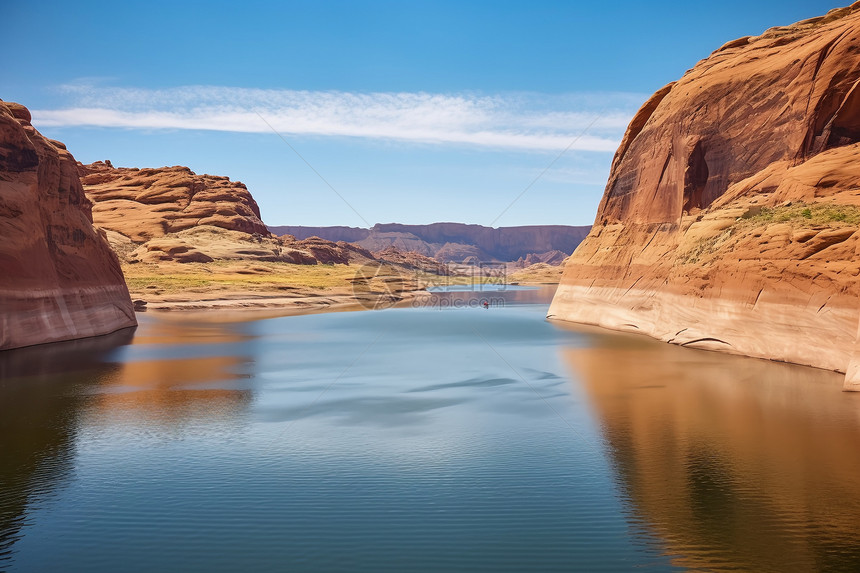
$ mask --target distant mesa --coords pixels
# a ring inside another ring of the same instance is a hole
[[[538,262],[558,264],[575,249],[588,233],[590,227],[557,225],[506,227],[496,228],[458,223],[435,223],[427,225],[410,225],[391,223],[374,225],[371,229],[339,226],[325,227],[281,226],[269,226],[272,232],[279,235],[286,234],[300,238],[315,236],[334,241],[349,241],[376,253],[393,246],[402,251],[411,251],[437,260],[443,263],[461,263],[471,261],[517,262],[522,267]]]
[[[92,205],[85,195],[78,176],[75,160],[62,143],[43,137],[31,124],[29,110],[20,104],[0,101],[0,350],[106,334],[137,324],[132,304],[119,263],[103,233],[93,228]]]
[[[562,281],[549,311],[549,317],[642,333],[676,344],[810,365],[847,373],[846,389],[860,389],[857,339],[860,310],[860,234],[856,233],[860,222],[860,2],[807,21],[727,43],[674,82],[657,91],[634,116],[615,155],[604,194],[592,230],[567,263]]]

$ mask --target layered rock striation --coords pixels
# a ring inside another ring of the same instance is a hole
[[[200,175],[183,166],[152,168],[118,168],[106,161],[77,165],[85,193],[93,203],[93,219],[103,230],[124,264],[210,263],[216,261],[289,263],[306,265],[323,264],[375,264],[387,262],[404,269],[418,269],[436,273],[445,269],[434,260],[416,253],[405,253],[393,247],[374,254],[361,246],[340,240],[334,241],[306,234],[298,238],[291,235],[276,236],[271,233],[261,219],[260,209],[245,185],[224,176]]]
[[[87,194],[94,203],[93,212],[104,228],[119,228],[134,241],[140,242],[204,225],[235,231],[268,235],[268,231],[261,220],[258,206],[244,184],[231,181],[228,177],[196,174],[187,167],[179,166],[156,168],[116,168],[108,161],[79,166],[81,179]]]
[[[614,159],[592,231],[569,259],[548,317],[641,333],[676,344],[742,354],[847,372],[846,389],[860,389],[860,376],[854,366],[858,351],[860,184],[860,2],[820,17],[727,43],[676,81],[655,93],[633,117]]]
[[[347,263],[352,258],[365,256],[361,249],[316,238],[299,241],[292,237],[277,237],[271,234],[261,219],[260,209],[245,185],[223,176],[199,175],[184,166],[153,168],[116,168],[108,161],[77,165],[85,192],[93,204],[93,216],[96,224],[105,230],[112,246],[125,263],[208,263],[217,260],[230,260],[316,264]]]
[[[32,125],[29,110],[18,104],[0,101],[0,349],[5,349],[106,334],[136,324],[132,303],[117,259],[104,235],[94,228],[90,203],[84,193],[78,175],[75,160],[62,143],[43,137]]]

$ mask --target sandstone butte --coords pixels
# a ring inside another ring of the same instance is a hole
[[[844,389],[860,390],[860,342],[858,338],[860,256],[860,49],[860,2],[812,19],[729,42],[696,65],[679,80],[660,89],[636,112],[613,159],[607,185],[591,232],[569,260],[547,317],[643,334],[678,345],[716,350],[846,372]]]
[[[207,263],[215,261],[240,261],[251,265],[254,261],[302,264],[339,264],[388,262],[403,269],[417,269],[437,273],[445,270],[434,260],[416,253],[406,253],[393,248],[375,254],[359,246],[342,241],[334,242],[313,236],[297,240],[292,235],[276,236],[263,223],[258,205],[244,184],[224,176],[198,175],[187,167],[133,168],[114,167],[108,160],[86,165],[78,163],[78,170],[85,193],[93,203],[93,217],[97,226],[104,229],[112,246],[124,263]]]
[[[84,193],[77,172],[75,160],[62,143],[45,138],[32,125],[29,110],[18,104],[0,101],[0,350],[105,334],[137,324],[128,291],[117,259],[104,235],[95,229],[92,222],[91,205]]]
[[[349,249],[320,239],[301,241],[273,236],[261,219],[259,207],[244,184],[224,176],[200,175],[183,166],[152,168],[115,168],[109,161],[77,166],[86,195],[93,203],[93,217],[97,226],[104,229],[111,245],[125,263],[193,262],[206,263],[218,260],[266,261],[305,264],[349,262]]]

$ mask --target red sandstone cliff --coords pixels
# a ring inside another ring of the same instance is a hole
[[[846,389],[857,388],[860,377],[853,366],[858,328],[860,195],[860,2],[823,16],[727,43],[677,81],[656,92],[635,115],[614,158],[607,187],[591,232],[570,259],[549,312],[549,317],[647,334],[669,342],[804,364],[847,372]]]
[[[199,175],[184,166],[153,168],[115,168],[108,162],[97,162],[89,165],[77,164],[86,195],[93,203],[93,218],[98,226],[105,229],[112,246],[124,262],[156,263],[165,261],[206,263],[216,260],[233,260],[283,262],[302,264],[343,263],[362,255],[354,248],[319,239],[298,241],[291,237],[278,238],[272,235],[262,221],[259,208],[246,186],[225,176]]]
[[[140,242],[204,225],[252,234],[269,235],[268,231],[261,220],[258,206],[244,184],[231,181],[228,177],[196,174],[186,167],[180,166],[156,168],[115,168],[108,162],[97,162],[89,165],[79,165],[81,180],[87,194],[94,203],[93,212],[100,226],[110,229],[121,229],[124,234],[136,242]]]
[[[75,160],[62,143],[45,138],[31,125],[29,110],[18,104],[0,101],[0,349],[4,349],[105,334],[137,324],[127,288],[116,257],[105,238],[92,226],[91,203],[85,197],[77,172]]]

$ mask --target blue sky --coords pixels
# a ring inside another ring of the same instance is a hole
[[[380,222],[422,223],[453,221],[499,226],[534,224],[590,224],[603,191],[612,155],[631,116],[652,92],[676,78],[726,41],[817,15],[843,4],[816,1],[632,2],[357,2],[62,2],[9,0],[4,4],[0,98],[27,104],[41,133],[64,142],[79,161],[110,159],[117,166],[187,165],[197,172],[225,175],[248,185],[269,225],[362,225]],[[323,181],[290,146],[322,176]]]

